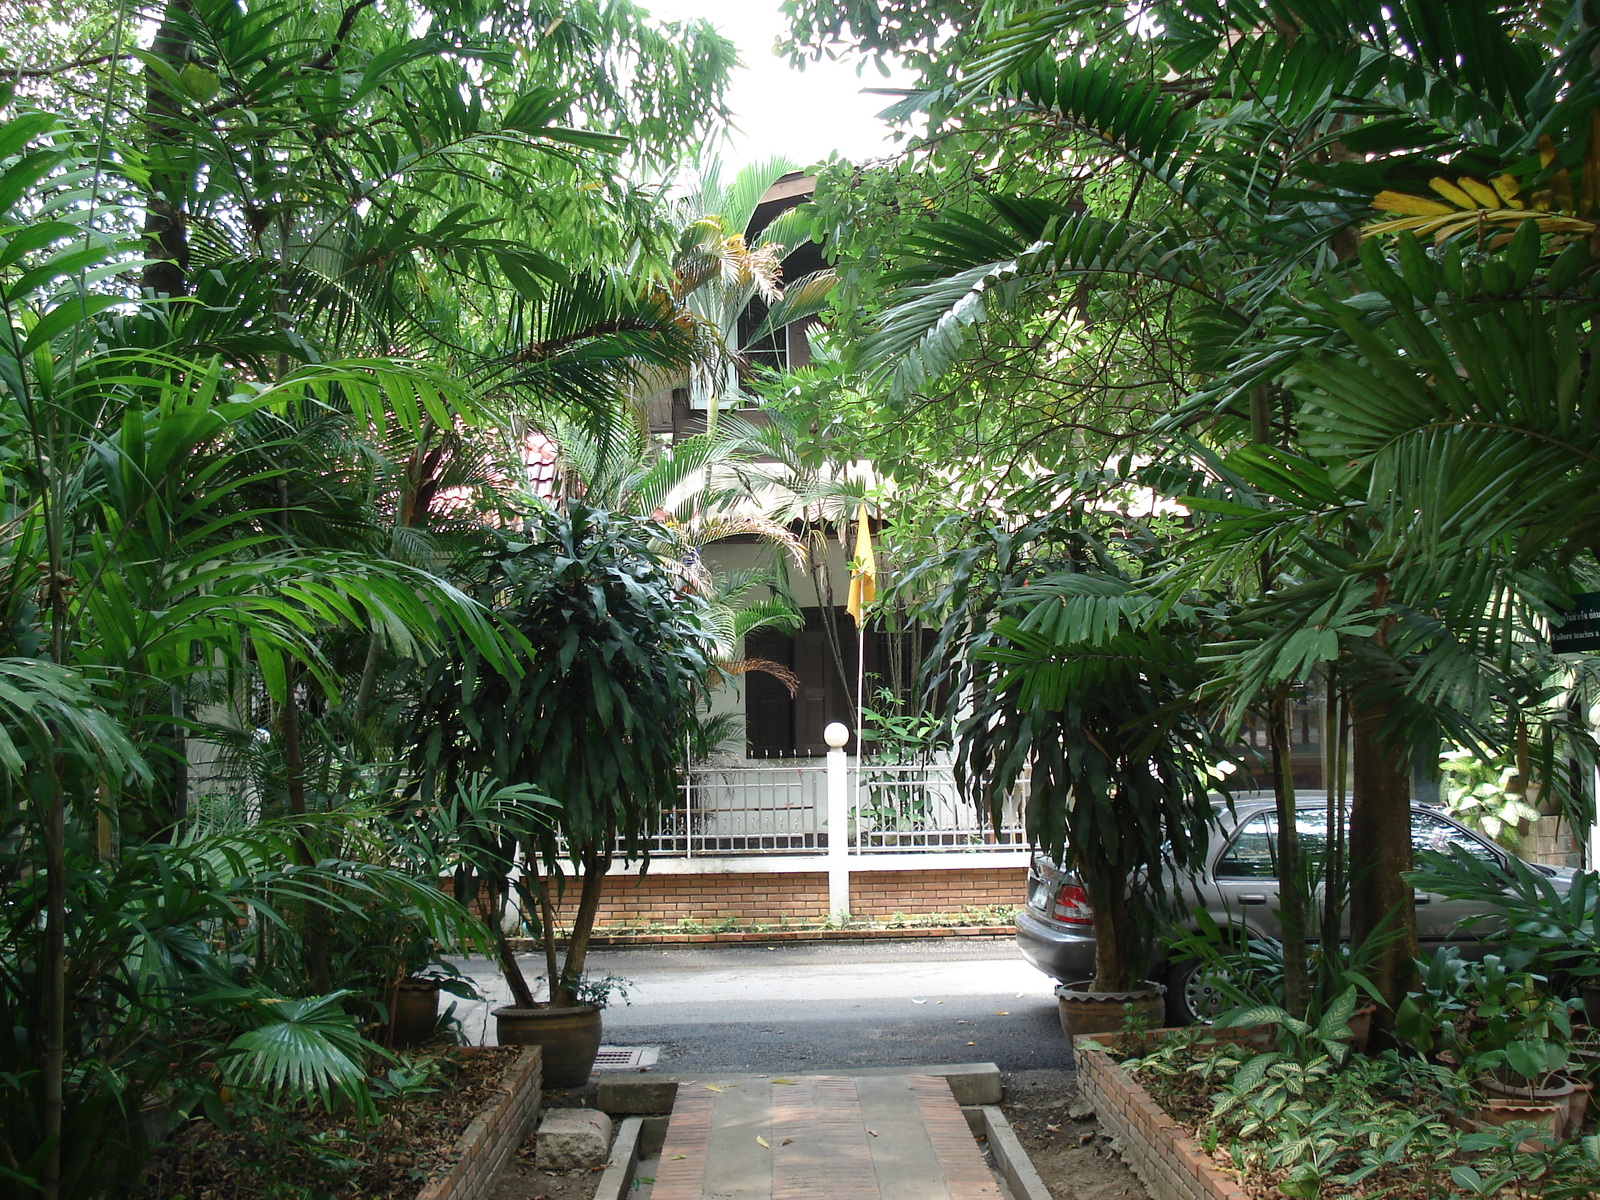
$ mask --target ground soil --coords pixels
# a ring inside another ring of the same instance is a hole
[[[341,1120],[301,1112],[295,1120],[321,1124],[326,1138],[321,1147],[322,1169],[332,1157],[342,1164],[335,1195],[404,1197],[415,1193],[428,1175],[448,1164],[459,1135],[484,1104],[516,1050],[493,1048],[464,1057],[448,1086],[383,1104],[379,1124],[362,1135]],[[1002,1109],[1055,1200],[1149,1200],[1148,1194],[1117,1156],[1091,1113],[1082,1104],[1071,1072],[1062,1070],[1004,1072]],[[245,1118],[229,1133],[204,1122],[192,1122],[156,1160],[147,1194],[154,1197],[185,1196],[200,1200],[254,1200],[301,1181],[309,1182],[319,1166],[311,1157],[260,1123]],[[603,1168],[556,1175],[535,1165],[536,1139],[530,1139],[503,1175],[493,1200],[591,1200]],[[546,1091],[546,1107],[579,1107],[593,1104],[595,1089],[593,1083],[582,1089]]]
[[[500,1179],[493,1200],[591,1200],[604,1168],[564,1173],[553,1173],[540,1170],[535,1163],[537,1136],[526,1142]],[[596,1088],[593,1081],[584,1087],[570,1090],[547,1089],[544,1098],[545,1108],[586,1107],[593,1104]]]
[[[464,1054],[449,1052],[441,1061],[441,1075],[423,1091],[379,1101],[377,1124],[365,1129],[358,1127],[347,1110],[330,1113],[320,1109],[252,1114],[242,1101],[230,1101],[229,1129],[204,1120],[190,1121],[154,1158],[145,1194],[154,1198],[187,1197],[191,1200],[260,1200],[264,1196],[291,1195],[297,1186],[312,1195],[403,1197],[416,1194],[427,1178],[448,1166],[463,1130],[485,1106],[519,1049],[491,1047]]]
[[[1055,1200],[1149,1200],[1149,1194],[1113,1149],[1108,1136],[1081,1099],[1072,1071],[1053,1069],[1002,1073],[1004,1091],[1001,1108]]]

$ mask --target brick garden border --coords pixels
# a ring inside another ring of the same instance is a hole
[[[525,1140],[537,1117],[542,1099],[542,1065],[539,1047],[525,1047],[502,1077],[498,1093],[470,1123],[457,1142],[455,1160],[446,1174],[432,1178],[417,1195],[416,1200],[487,1200],[493,1193],[500,1174]]]
[[[1151,1193],[1162,1200],[1249,1200],[1247,1193],[1217,1167],[1186,1132],[1113,1058],[1108,1050],[1119,1034],[1094,1034],[1075,1037],[1073,1047],[1080,1091],[1095,1111],[1100,1123],[1115,1135],[1125,1160]],[[1151,1031],[1151,1039],[1166,1031]]]

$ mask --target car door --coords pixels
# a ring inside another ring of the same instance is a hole
[[[1431,955],[1438,946],[1447,943],[1460,945],[1466,957],[1478,957],[1483,951],[1482,939],[1493,926],[1493,920],[1462,928],[1462,922],[1469,918],[1493,915],[1491,911],[1474,902],[1448,899],[1438,894],[1418,890],[1415,895],[1419,950],[1424,956]],[[1456,845],[1482,861],[1503,867],[1504,857],[1490,843],[1439,814],[1425,809],[1414,809],[1412,815],[1413,852],[1432,850],[1448,853]]]
[[[1246,927],[1255,933],[1276,938],[1282,935],[1279,921],[1276,837],[1277,825],[1275,813],[1263,812],[1246,818],[1229,838],[1215,860],[1211,880],[1206,888],[1205,907],[1220,927]]]

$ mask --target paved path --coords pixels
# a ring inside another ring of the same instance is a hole
[[[1001,1200],[1003,1192],[985,1162],[945,1079],[932,1076],[820,1076],[718,1082],[713,1078],[680,1084],[650,1200]]]

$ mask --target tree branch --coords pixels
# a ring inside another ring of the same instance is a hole
[[[101,65],[114,61],[131,59],[132,55],[106,53],[99,55],[83,57],[52,68],[16,68],[0,69],[0,79],[40,79],[51,78],[87,67]]]
[[[375,0],[357,0],[345,9],[333,41],[326,50],[306,65],[309,70],[324,70],[328,68],[341,49],[353,26],[355,20],[362,10],[370,6]]]

